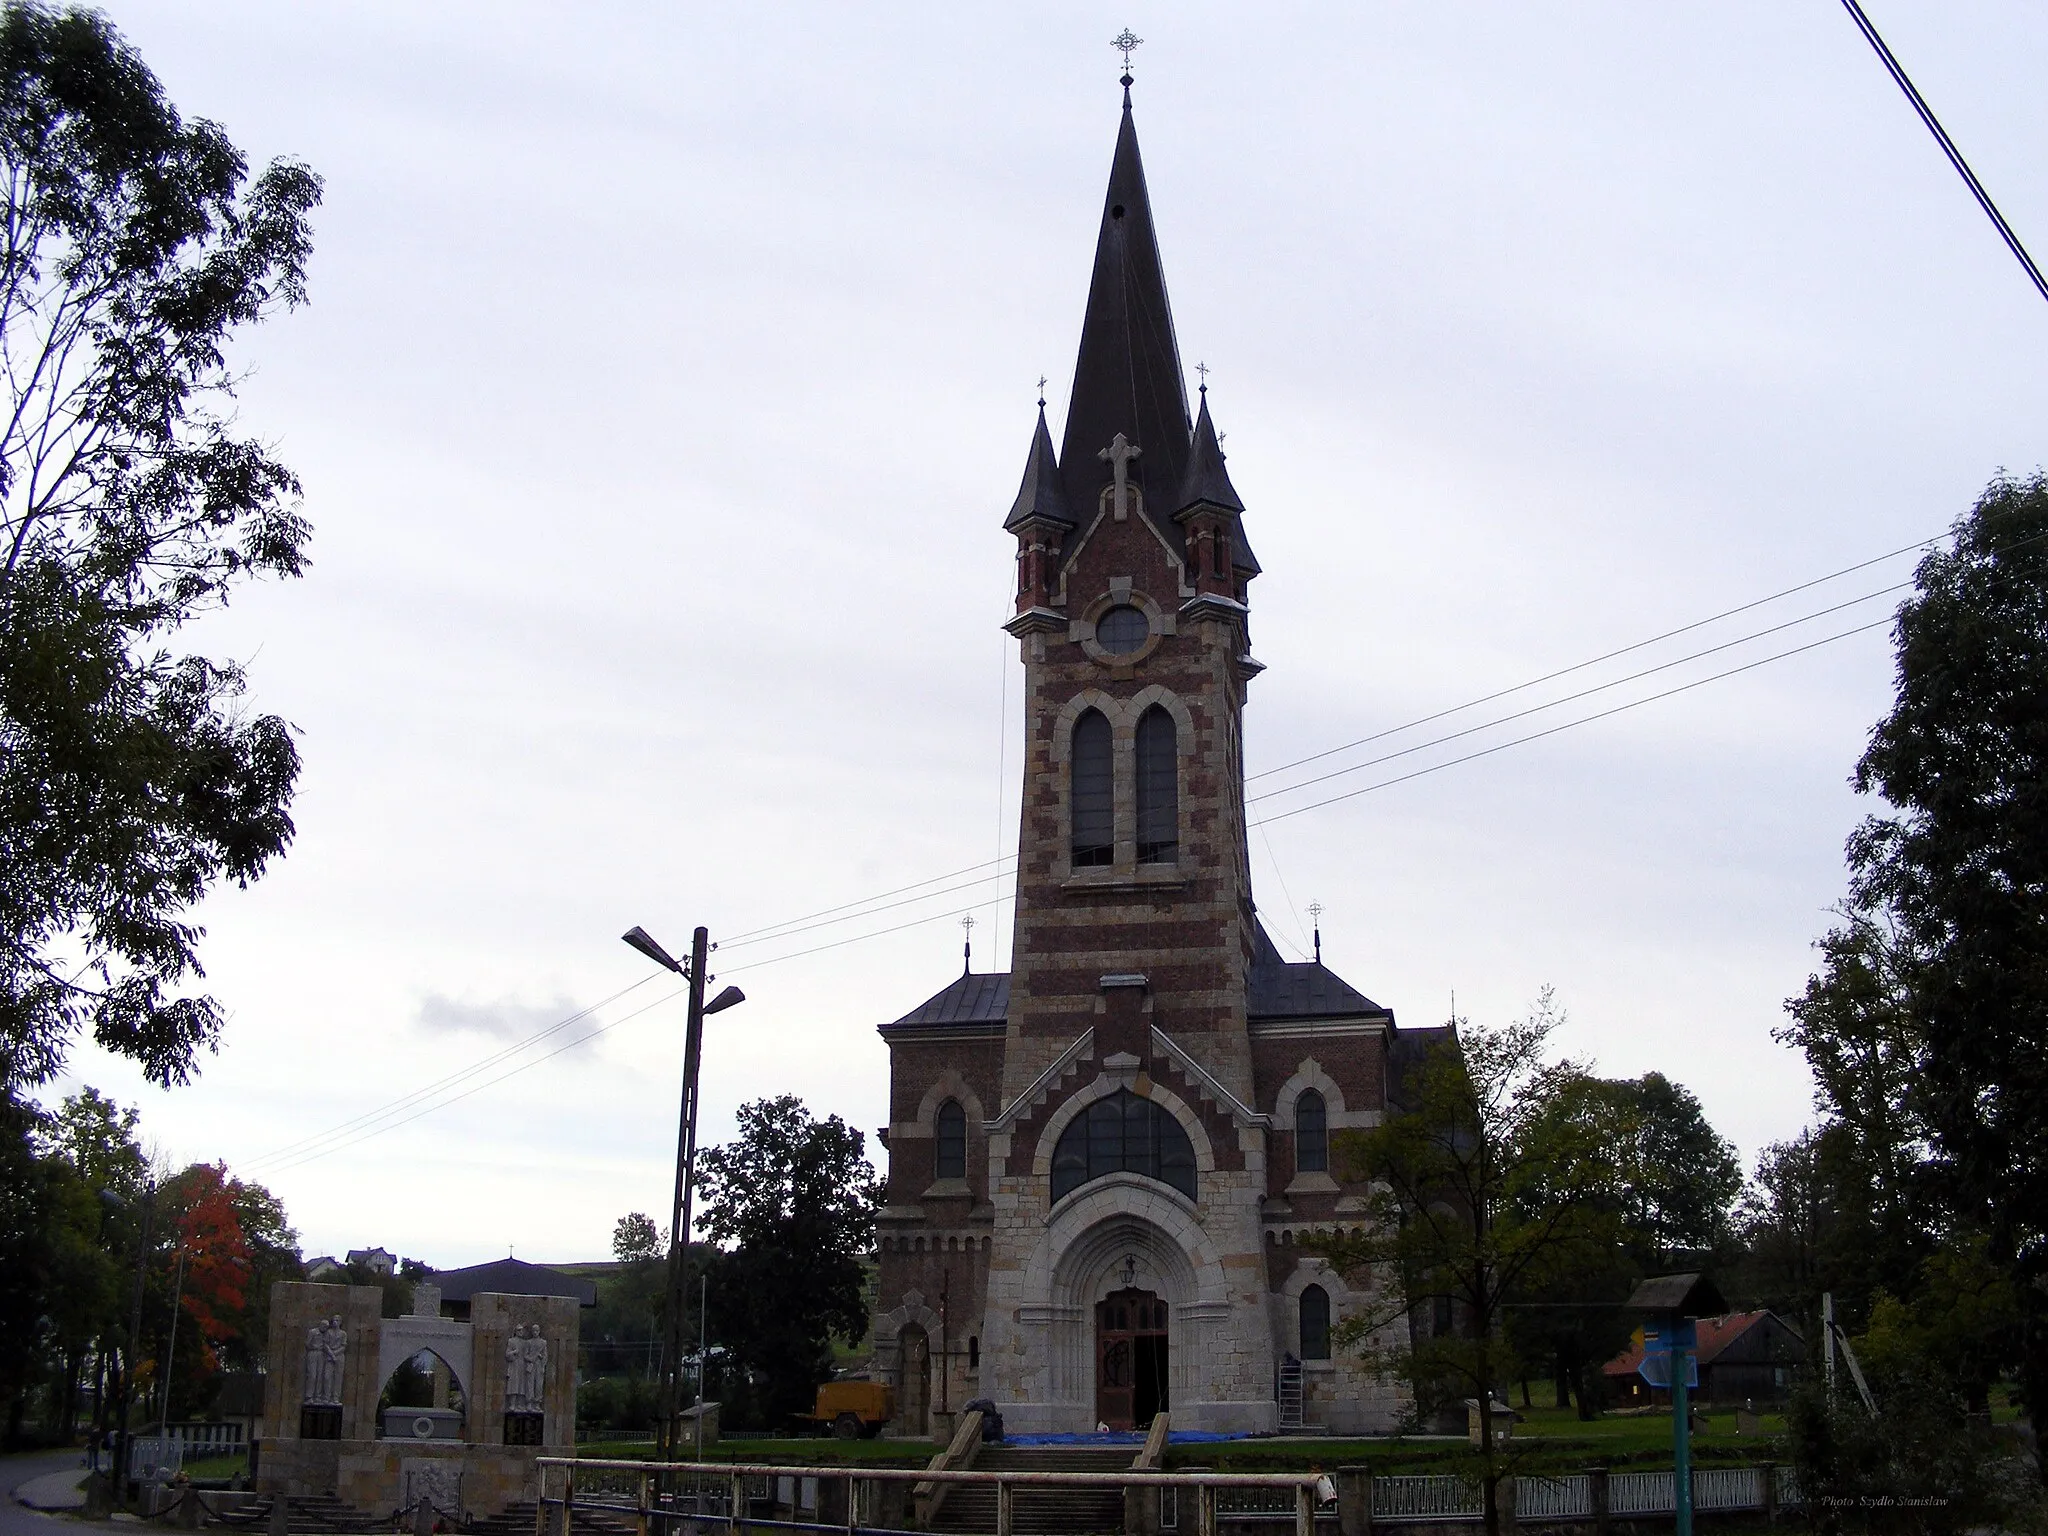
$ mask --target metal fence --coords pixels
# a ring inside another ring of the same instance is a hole
[[[195,1422],[170,1423],[166,1429],[167,1436],[179,1442],[187,1458],[194,1459],[240,1452],[245,1448],[244,1427],[240,1422]]]
[[[734,1536],[747,1526],[859,1532],[898,1532],[908,1527],[908,1496],[941,1485],[979,1485],[995,1489],[995,1536],[1012,1536],[1015,1500],[1021,1491],[1155,1489],[1189,1495],[1197,1536],[1215,1536],[1225,1520],[1292,1520],[1296,1536],[1313,1536],[1319,1501],[1336,1490],[1327,1478],[1311,1473],[1171,1473],[1115,1469],[1101,1472],[884,1468],[868,1466],[793,1468],[777,1465],[648,1462],[545,1456],[537,1458],[536,1536],[569,1530],[572,1512],[603,1512],[632,1520],[647,1536],[666,1536],[719,1521]]]
[[[535,1536],[557,1536],[570,1509],[629,1518],[643,1536],[680,1536],[716,1525],[737,1536],[743,1526],[857,1533],[896,1533],[911,1525],[910,1501],[946,1484],[994,1487],[994,1536],[1012,1536],[1015,1501],[1024,1490],[1157,1489],[1160,1526],[1178,1536],[1218,1536],[1226,1524],[1294,1525],[1295,1536],[1315,1536],[1315,1524],[1339,1518],[1332,1482],[1315,1474],[1105,1471],[941,1470],[856,1466],[795,1468],[769,1465],[621,1461],[542,1456]],[[1667,1471],[1514,1477],[1510,1489],[1516,1521],[1532,1524],[1591,1524],[1601,1511],[1616,1519],[1671,1517],[1674,1510],[1675,1474]],[[1482,1520],[1482,1494],[1477,1481],[1450,1475],[1356,1477],[1342,1498],[1369,1498],[1373,1524],[1449,1524]],[[1767,1509],[1767,1471],[1778,1508],[1796,1507],[1800,1498],[1789,1468],[1695,1468],[1692,1487],[1695,1511],[1726,1512]],[[1340,1471],[1339,1485],[1356,1475]]]
[[[1372,1484],[1372,1508],[1375,1521],[1431,1522],[1482,1518],[1481,1486],[1455,1476],[1422,1475],[1414,1476],[1374,1477]]]
[[[1478,1482],[1450,1475],[1375,1477],[1372,1481],[1372,1512],[1375,1523],[1443,1523],[1481,1520],[1483,1496]],[[1516,1476],[1512,1494],[1516,1519],[1523,1522],[1589,1523],[1596,1514],[1595,1478],[1590,1474],[1550,1477]],[[1700,1513],[1765,1509],[1765,1468],[1696,1468],[1693,1474],[1693,1508]],[[1607,1515],[1618,1518],[1667,1516],[1675,1512],[1675,1473],[1665,1472],[1612,1473],[1605,1478]],[[1794,1507],[1800,1499],[1789,1467],[1775,1467],[1777,1507]]]

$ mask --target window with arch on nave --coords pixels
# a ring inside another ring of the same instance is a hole
[[[1055,1201],[1095,1180],[1116,1172],[1131,1172],[1163,1183],[1192,1199],[1196,1197],[1196,1160],[1190,1139],[1178,1120],[1164,1106],[1126,1090],[1119,1090],[1092,1103],[1065,1128],[1056,1144],[1052,1164],[1052,1197]]]

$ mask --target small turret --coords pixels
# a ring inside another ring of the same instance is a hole
[[[1052,607],[1051,591],[1062,544],[1076,525],[1062,486],[1041,398],[1037,423],[1019,491],[1003,527],[1018,538],[1016,617],[1006,626],[1017,635],[1064,627],[1065,620]]]
[[[1204,388],[1174,518],[1186,531],[1188,575],[1200,599],[1221,599],[1241,606],[1246,600],[1245,583],[1260,570],[1243,536],[1242,522],[1243,504],[1230,480],[1209,409]]]

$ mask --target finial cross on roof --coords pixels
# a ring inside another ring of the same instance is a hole
[[[1127,510],[1129,460],[1140,455],[1143,449],[1130,443],[1125,435],[1119,431],[1115,436],[1110,447],[1100,450],[1097,457],[1111,463],[1113,474],[1113,516],[1116,521],[1125,521]]]
[[[1041,408],[1045,405],[1044,391],[1048,381],[1047,376],[1041,375],[1037,382],[1039,395],[1038,404]]]
[[[1112,39],[1112,45],[1122,53],[1125,72],[1129,72],[1131,53],[1144,41],[1126,27],[1117,38]]]
[[[1202,393],[1206,394],[1206,377],[1211,370],[1205,362],[1198,362],[1195,367],[1201,381],[1199,388]]]

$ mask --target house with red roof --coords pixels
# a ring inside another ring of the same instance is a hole
[[[1739,1405],[1747,1401],[1769,1402],[1782,1401],[1790,1393],[1794,1369],[1807,1360],[1803,1337],[1769,1310],[1761,1309],[1698,1320],[1698,1386],[1692,1394],[1694,1402]],[[1638,1372],[1644,1357],[1642,1334],[1639,1330],[1628,1349],[1601,1368],[1615,1400],[1625,1407],[1669,1404],[1669,1389],[1650,1386]]]

